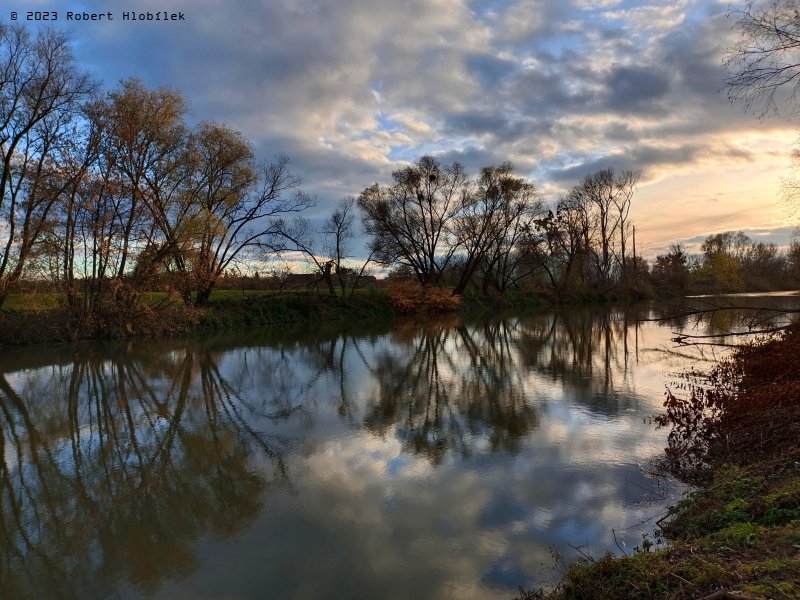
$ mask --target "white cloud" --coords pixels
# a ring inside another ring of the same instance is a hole
[[[182,90],[191,103],[194,118],[224,120],[250,137],[264,158],[281,151],[290,154],[307,187],[319,195],[321,211],[346,194],[356,193],[376,180],[386,181],[395,167],[428,151],[459,158],[472,168],[509,158],[525,173],[536,177],[540,189],[558,191],[571,183],[569,175],[613,157],[645,171],[649,181],[728,166],[738,151],[741,167],[778,156],[787,124],[774,121],[760,125],[724,99],[721,57],[732,36],[724,5],[691,0],[670,3],[573,0],[569,2],[526,0],[493,3],[485,10],[461,0],[410,0],[406,2],[346,0],[332,4],[318,0],[232,1],[223,7],[211,0],[170,0],[168,9],[185,11],[188,22],[159,26],[125,23],[74,26],[76,53],[109,85],[129,75],[138,75],[151,85],[171,84]],[[87,0],[86,10],[122,11],[128,7],[120,0]],[[762,127],[765,140],[754,147],[747,135]],[[141,7],[163,8],[161,1],[150,0]]]

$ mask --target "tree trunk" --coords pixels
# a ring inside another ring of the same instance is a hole
[[[207,305],[214,288],[215,287],[213,281],[200,288],[197,291],[195,302],[195,306],[203,306]],[[186,298],[183,299],[186,301]]]
[[[332,266],[333,268],[332,262],[328,261],[325,265],[323,273],[323,277],[327,285],[330,296],[335,297],[337,296],[333,280]]]

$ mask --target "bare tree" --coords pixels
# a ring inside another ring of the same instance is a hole
[[[317,272],[320,279],[325,282],[330,296],[336,296],[336,291],[334,283],[334,261],[325,256],[320,247],[319,237],[312,227],[309,219],[299,216],[289,222],[282,219],[275,220],[276,237],[281,240],[279,252],[298,252],[305,256]]]
[[[729,99],[733,102],[739,102],[760,118],[780,112],[780,108],[786,108],[791,116],[796,116],[800,89],[800,2],[796,0],[773,0],[767,4],[749,1],[738,7],[730,7],[729,14],[737,19],[734,27],[740,35],[736,44],[728,50],[725,62],[728,72],[726,83]],[[800,210],[800,177],[798,171],[800,152],[795,148],[792,153],[794,171],[782,181],[782,195],[788,213],[793,216]]]
[[[462,295],[480,264],[485,263],[486,271],[493,270],[503,260],[509,260],[513,240],[519,235],[526,224],[530,224],[538,211],[537,197],[533,185],[513,173],[513,167],[509,162],[499,166],[483,168],[470,193],[466,194],[461,209],[453,221],[456,243],[464,261],[453,293]]]
[[[576,275],[580,273],[581,262],[586,255],[586,244],[589,237],[589,224],[584,206],[571,196],[565,196],[558,200],[555,212],[551,210],[543,217],[535,221],[536,227],[540,233],[540,237],[531,249],[531,258],[536,268],[541,269],[545,274],[550,287],[557,297],[561,297]]]
[[[293,267],[290,263],[284,262],[276,263],[269,269],[268,274],[278,285],[278,289],[282,291],[293,271]]]
[[[542,216],[543,209],[541,204],[538,200],[527,210],[516,214],[503,236],[499,237],[490,248],[482,264],[479,268],[482,273],[482,290],[485,296],[491,287],[502,293],[512,287],[518,287],[520,282],[533,275],[539,266],[535,259],[536,251],[539,240],[536,234],[535,223],[538,218]]]
[[[740,35],[739,40],[728,52],[724,62],[729,72],[726,81],[729,99],[733,102],[741,102],[748,110],[752,109],[757,116],[762,117],[778,111],[781,105],[787,106],[793,114],[797,109],[797,97],[800,90],[800,4],[795,0],[774,0],[766,4],[749,1],[739,6],[730,6],[729,15],[737,19],[734,28]]]
[[[591,273],[586,273],[601,290],[609,289],[614,283],[616,265],[625,266],[625,255],[627,234],[625,226],[634,190],[640,175],[636,172],[628,171],[617,174],[611,169],[605,169],[586,176],[582,182],[571,189],[567,196],[567,204],[571,209],[582,213],[582,219],[586,221],[587,227],[582,228],[585,236],[584,249],[591,261],[593,268]]]
[[[74,157],[65,162],[65,167],[76,173],[72,185],[62,194],[54,224],[63,272],[57,287],[65,292],[68,304],[74,316],[87,316],[100,310],[108,292],[120,289],[113,284],[117,279],[121,259],[127,249],[125,238],[126,216],[130,207],[129,187],[125,176],[119,170],[113,153],[108,152],[108,136],[112,135],[110,119],[106,118],[107,102],[102,98],[84,106],[83,126],[74,133]]]
[[[365,230],[372,237],[371,246],[377,260],[385,265],[396,264],[410,268],[421,284],[438,284],[457,249],[452,237],[450,225],[461,208],[467,185],[467,178],[461,165],[456,163],[444,168],[434,157],[424,156],[414,165],[393,172],[394,185],[386,188],[376,184],[364,190],[358,198],[358,205],[362,212]]]
[[[307,218],[297,217],[290,223],[275,221],[279,229],[278,236],[285,241],[284,251],[300,252],[313,264],[320,277],[325,283],[331,296],[336,296],[337,286],[345,296],[348,286],[352,295],[372,259],[372,252],[366,259],[357,273],[345,264],[352,257],[350,245],[354,236],[353,228],[355,199],[350,197],[339,202],[332,213],[324,222],[320,231],[316,233]]]
[[[637,184],[641,175],[639,171],[626,171],[616,175],[614,181],[615,192],[612,200],[616,213],[618,224],[617,230],[619,234],[619,247],[618,260],[621,266],[624,283],[628,286],[628,269],[627,244],[631,231],[631,225],[628,221],[632,198]]]
[[[353,225],[354,217],[353,210],[355,203],[355,199],[350,197],[341,201],[334,210],[330,217],[325,221],[322,231],[325,239],[323,248],[331,263],[337,278],[339,287],[344,295],[348,284],[347,274],[350,270],[343,264],[351,255],[350,243],[353,237]]]
[[[103,176],[98,170],[102,132],[90,118],[81,118],[79,127],[74,128],[60,158],[60,164],[51,175],[52,184],[49,193],[57,200],[51,215],[52,223],[48,230],[51,241],[49,252],[58,266],[53,278],[57,285],[65,294],[68,307],[73,315],[85,315],[96,298],[95,289],[86,289],[86,283],[94,280],[94,269],[99,248],[97,242],[103,236],[93,228],[87,228],[87,215],[92,214],[96,217],[96,211],[92,211],[92,198],[97,190],[96,182]],[[89,270],[87,250],[92,247],[92,268]],[[79,282],[82,278],[84,284],[83,297],[79,297]],[[87,239],[86,232],[91,232]]]
[[[374,251],[371,252],[362,264],[358,272],[344,264],[352,255],[351,243],[354,236],[353,224],[355,219],[354,210],[356,199],[351,196],[342,200],[337,206],[334,211],[324,224],[322,232],[325,237],[324,244],[325,252],[333,264],[338,283],[343,296],[349,286],[351,295],[359,285],[366,269],[372,261]]]
[[[205,212],[206,224],[201,224],[204,234],[201,257],[204,280],[198,290],[196,302],[201,305],[207,302],[217,281],[231,264],[246,257],[271,255],[285,249],[282,232],[286,215],[300,212],[313,206],[317,200],[300,189],[301,180],[290,172],[288,156],[280,156],[261,168],[259,186],[246,193],[244,185],[247,176],[242,162],[237,163],[242,168],[240,185],[234,185],[231,179],[224,186],[225,176],[214,182],[219,187],[216,195],[208,197],[212,212]],[[228,134],[218,137],[219,142],[229,136],[229,129]],[[224,189],[227,184],[227,192],[220,196],[220,189]]]
[[[47,227],[49,214],[60,191],[53,189],[52,185],[68,186],[69,182],[56,172],[81,104],[93,92],[94,84],[86,74],[79,72],[75,64],[65,35],[46,28],[33,37],[25,28],[0,24],[0,307],[13,286],[22,276],[26,261]]]

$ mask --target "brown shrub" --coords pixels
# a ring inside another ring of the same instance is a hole
[[[422,286],[415,281],[403,280],[392,284],[387,290],[387,294],[394,310],[400,314],[449,312],[458,310],[461,304],[461,298],[442,288],[430,285]]]
[[[758,344],[752,344],[738,349],[733,356],[715,367],[705,380],[688,386],[688,396],[679,396],[670,391],[665,402],[666,412],[655,419],[659,425],[671,427],[667,452],[669,468],[688,479],[699,478],[713,463],[726,462],[744,464],[754,460],[775,457],[796,451],[800,435],[800,326],[794,325],[787,330],[781,338]]]

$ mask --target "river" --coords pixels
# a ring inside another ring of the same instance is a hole
[[[641,321],[681,311],[647,305],[634,309],[580,309],[468,319],[452,316],[377,324],[284,327],[182,340],[154,339],[5,350],[0,355],[0,448],[0,598],[168,598],[172,599],[329,598],[511,598],[519,585],[535,587],[559,580],[565,562],[584,554],[597,558],[608,552],[632,552],[681,493],[681,485],[649,473],[664,447],[667,432],[654,429],[648,418],[660,411],[666,386],[683,368],[709,366],[719,351],[676,347],[671,340],[675,331],[710,333],[731,328],[731,318],[718,314],[711,320]]]

